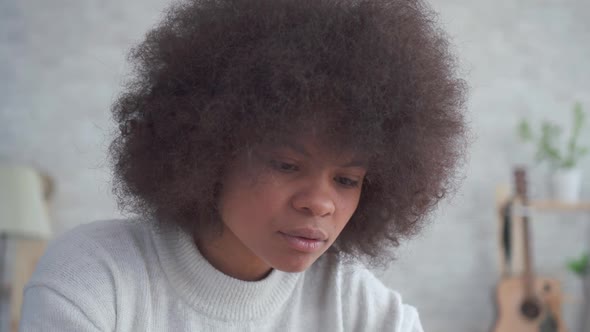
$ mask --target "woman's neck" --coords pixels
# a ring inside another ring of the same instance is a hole
[[[215,268],[221,272],[233,278],[245,281],[258,281],[264,279],[272,270],[272,268],[241,243],[237,237],[228,229],[224,228],[222,234],[201,238],[194,236],[195,243],[203,257]]]

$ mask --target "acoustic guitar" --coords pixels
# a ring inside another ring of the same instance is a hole
[[[559,284],[557,280],[535,276],[534,272],[530,245],[529,222],[530,215],[528,203],[526,172],[523,168],[517,168],[514,172],[516,195],[511,202],[512,206],[506,210],[510,215],[506,218],[521,218],[523,228],[524,260],[524,271],[522,275],[503,277],[499,283],[496,292],[496,300],[498,308],[498,316],[492,332],[567,332],[561,313],[561,302],[562,296]]]

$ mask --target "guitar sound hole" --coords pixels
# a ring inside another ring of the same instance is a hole
[[[545,283],[544,286],[544,291],[546,292],[550,292],[551,290],[551,285],[549,283]]]
[[[536,301],[532,300],[526,300],[522,305],[521,307],[521,311],[523,315],[527,318],[532,320],[538,317],[540,317],[539,316],[541,312],[540,307]]]

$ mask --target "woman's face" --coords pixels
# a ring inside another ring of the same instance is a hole
[[[331,246],[352,216],[357,207],[366,170],[365,161],[350,153],[337,154],[321,148],[315,140],[307,139],[255,150],[238,157],[230,166],[226,174],[220,199],[220,209],[224,230],[221,236],[198,244],[203,254],[216,268],[229,275],[244,280],[256,280],[262,278],[273,268],[288,272],[299,272],[305,270]]]

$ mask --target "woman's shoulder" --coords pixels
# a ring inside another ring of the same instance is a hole
[[[106,248],[115,249],[118,244],[122,246],[128,245],[129,241],[136,242],[148,235],[152,227],[149,222],[138,219],[112,219],[110,220],[100,220],[75,226],[59,235],[49,243],[48,250],[52,248],[85,246],[89,245],[89,241],[94,244],[100,244]]]
[[[346,330],[363,330],[413,332],[423,332],[418,313],[415,307],[404,303],[400,293],[388,287],[370,270],[363,264],[357,261],[345,259],[339,254],[327,253],[315,263],[310,272],[314,274],[315,281],[322,280],[325,288],[332,288],[340,300],[342,308],[342,315]]]
[[[64,261],[68,257],[80,257],[81,255],[88,254],[93,256],[106,255],[115,255],[127,253],[130,247],[142,246],[141,243],[145,242],[149,235],[150,227],[148,223],[133,219],[118,219],[116,220],[102,220],[78,225],[60,234],[49,242],[44,257],[48,257],[57,256],[61,257],[60,261]]]
[[[146,250],[148,226],[136,222],[125,220],[111,220],[94,222],[77,226],[59,235],[49,243],[33,274],[24,289],[23,315],[21,329],[26,330],[34,330],[43,325],[50,331],[47,320],[54,319],[53,323],[69,326],[74,330],[111,330],[114,325],[113,319],[116,315],[117,292],[123,291],[129,293],[134,292],[126,278],[135,277],[141,273],[127,273],[140,270],[136,267],[142,266],[140,252]]]
[[[93,282],[100,281],[100,284],[106,286],[109,280],[113,280],[114,274],[127,268],[133,267],[149,248],[149,224],[132,220],[103,220],[80,225],[66,231],[50,241],[44,254],[37,264],[35,271],[27,285],[28,288],[39,286],[49,287],[55,289],[97,287]]]

